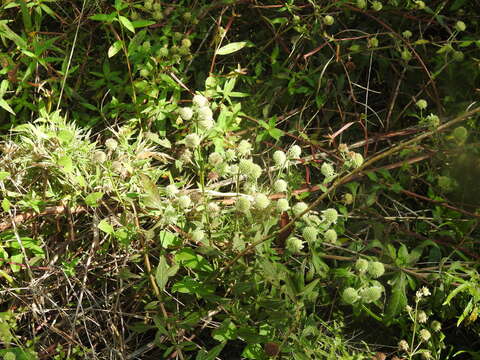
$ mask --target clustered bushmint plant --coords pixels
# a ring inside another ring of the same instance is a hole
[[[385,290],[382,284],[377,279],[384,275],[385,271],[384,264],[378,261],[369,261],[363,258],[359,258],[354,264],[354,268],[356,275],[355,286],[350,286],[344,289],[342,293],[342,299],[347,304],[356,306],[363,303],[365,304],[374,303],[380,300]]]

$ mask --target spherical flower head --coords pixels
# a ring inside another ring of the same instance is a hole
[[[409,50],[405,49],[403,50],[402,50],[401,54],[401,58],[405,61],[407,62],[411,60],[412,56]]]
[[[368,270],[368,272],[372,278],[378,278],[382,276],[384,274],[385,270],[383,263],[376,261],[371,261],[370,263],[369,261],[367,272]]]
[[[303,241],[295,237],[289,237],[286,241],[286,249],[292,253],[298,253],[303,249],[304,245],[303,246]]]
[[[369,47],[374,48],[378,47],[379,43],[378,38],[375,37],[368,39],[368,43]]]
[[[366,0],[357,0],[356,2],[356,6],[361,9],[364,9],[367,5],[367,4]]]
[[[283,199],[278,199],[276,203],[276,207],[279,212],[283,212],[287,211],[290,207],[287,199],[281,198]]]
[[[421,329],[419,333],[419,335],[421,339],[423,342],[427,342],[431,337],[431,333],[426,329]]]
[[[192,101],[194,105],[200,108],[203,107],[208,107],[209,103],[208,99],[204,96],[199,94],[194,95],[194,96]]]
[[[339,152],[343,153],[347,153],[349,150],[348,145],[344,143],[340,143],[338,147]]]
[[[261,193],[259,193],[254,196],[254,205],[256,209],[261,210],[262,210],[268,207],[270,203],[270,201],[266,195]]]
[[[287,152],[287,157],[290,159],[299,159],[302,151],[300,146],[296,145],[292,145]]]
[[[428,288],[426,287],[422,287],[421,289],[417,290],[416,294],[416,298],[418,302],[421,298],[431,295],[431,294]]]
[[[417,319],[418,323],[422,324],[426,323],[428,318],[426,312],[422,310],[419,310],[417,314]]]
[[[360,258],[356,261],[355,265],[355,269],[356,269],[358,273],[362,274],[366,273],[368,269],[369,263],[367,260]]]
[[[460,144],[464,144],[467,139],[468,135],[468,132],[466,128],[462,126],[455,128],[452,134],[456,142]]]
[[[466,24],[462,21],[457,21],[457,23],[455,25],[455,29],[460,32],[465,31],[466,29]]]
[[[168,57],[169,53],[169,51],[167,47],[163,47],[159,49],[158,49],[156,53],[157,56],[161,58],[165,58]]]
[[[372,4],[372,9],[375,11],[380,11],[383,7],[382,3],[378,1],[373,1]]]
[[[409,346],[407,341],[405,340],[400,340],[398,344],[398,348],[400,351],[404,351],[405,352],[409,350]]]
[[[324,238],[325,242],[333,244],[336,243],[338,237],[337,232],[333,229],[328,229],[324,234]]]
[[[254,180],[258,179],[261,176],[262,170],[260,166],[252,162],[251,160],[247,159],[241,159],[239,163],[239,170],[241,174],[247,176],[249,179]]]
[[[252,149],[252,145],[246,140],[241,140],[239,144],[238,143],[237,151],[240,156],[247,156],[251,154]]]
[[[408,39],[413,36],[412,32],[409,30],[404,30],[406,31],[402,32],[402,36],[407,39]]]
[[[426,6],[424,1],[418,0],[416,2],[415,0],[416,7],[421,10],[423,10]]]
[[[187,147],[182,153],[180,157],[180,161],[183,162],[187,162],[187,163],[191,162],[192,158],[192,153]]]
[[[225,153],[225,160],[229,162],[234,160],[236,159],[236,155],[235,150],[231,149],[227,149]]]
[[[206,106],[198,108],[197,113],[197,114],[199,121],[205,120],[208,119],[213,119],[213,113],[209,106]]]
[[[286,155],[283,151],[279,150],[278,150],[274,152],[273,156],[273,160],[276,166],[281,167],[285,165],[287,160]]]
[[[223,161],[223,159],[222,155],[216,152],[212,152],[209,156],[208,161],[210,165],[215,167],[216,166],[220,165]]]
[[[115,151],[117,149],[118,145],[118,144],[116,140],[112,138],[110,138],[106,140],[105,143],[106,148],[111,151]]]
[[[438,116],[434,114],[431,114],[427,116],[425,120],[426,120],[426,122],[429,126],[430,127],[435,129],[436,128],[440,125],[440,120]]]
[[[251,206],[251,202],[250,201],[247,197],[242,196],[237,198],[235,204],[237,211],[241,212],[242,213],[246,213],[250,210]]]
[[[440,322],[436,320],[433,320],[431,323],[431,328],[434,332],[438,332],[441,331],[442,326]]]
[[[421,99],[416,102],[416,106],[421,110],[423,110],[427,108],[428,104],[426,100],[422,99]]]
[[[178,113],[181,118],[185,121],[188,121],[192,119],[193,115],[193,110],[189,107],[182,107],[178,109]]]
[[[214,202],[209,202],[207,205],[207,211],[211,214],[216,214],[220,212],[220,208],[218,204]]]
[[[321,170],[322,175],[328,178],[335,175],[335,171],[333,167],[330,163],[324,162],[323,163],[320,170]]]
[[[199,119],[198,122],[198,126],[200,130],[205,131],[212,129],[214,127],[215,123],[213,119],[214,118],[207,118],[205,119]]]
[[[171,198],[176,196],[177,195],[179,191],[175,184],[170,184],[165,187],[166,196],[171,197]]]
[[[286,181],[281,179],[279,179],[275,181],[273,185],[273,188],[275,192],[286,192],[287,190],[288,185]]]
[[[453,59],[458,62],[463,61],[465,57],[464,53],[461,51],[459,51],[455,50],[452,55]]]
[[[360,296],[363,302],[367,303],[371,303],[376,301],[379,300],[382,294],[382,290],[384,290],[379,286],[371,286],[366,288],[365,288],[360,291]]]
[[[201,141],[200,136],[195,133],[194,133],[187,135],[185,138],[185,144],[188,148],[192,148],[192,149],[197,147],[200,145]]]
[[[317,240],[318,230],[315,228],[311,226],[307,226],[303,229],[302,234],[303,238],[308,242],[312,243],[316,241]]]
[[[257,193],[257,185],[256,181],[248,181],[248,180],[244,183],[243,188],[244,192],[248,194],[253,194]]]
[[[200,229],[195,229],[191,234],[191,238],[193,242],[197,243],[201,242],[205,239],[205,235],[204,231]]]
[[[431,360],[432,358],[431,351],[427,350],[421,350],[421,355],[423,360]]]
[[[351,287],[347,287],[343,292],[342,294],[342,298],[345,303],[351,305],[355,303],[360,297],[358,294],[357,290]]]
[[[185,209],[189,208],[192,204],[192,202],[189,196],[187,195],[183,195],[178,198],[178,202],[179,206],[183,209]]]
[[[354,168],[357,168],[363,165],[364,160],[363,156],[359,153],[353,153],[351,159],[351,163]]]
[[[345,195],[344,193],[343,200],[346,205],[349,205],[353,203],[354,198],[352,194],[350,193],[346,193]]]
[[[187,38],[183,38],[185,39],[182,39],[181,46],[185,48],[190,48],[191,44],[191,40]]]
[[[329,26],[333,25],[334,21],[335,21],[333,17],[330,15],[326,15],[323,19],[324,24],[328,26]]]
[[[298,216],[305,211],[308,207],[308,206],[306,203],[302,202],[297,202],[293,207],[293,209],[292,209],[295,216]]]
[[[102,151],[98,150],[93,153],[93,160],[98,163],[100,164],[104,163],[107,159],[107,155]]]
[[[334,224],[337,222],[338,216],[338,212],[333,208],[329,208],[327,209],[322,211],[322,219],[329,224]]]

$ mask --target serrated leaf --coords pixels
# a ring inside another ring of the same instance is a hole
[[[217,55],[227,55],[235,52],[240,50],[241,49],[246,46],[247,42],[243,41],[245,42],[233,42],[224,46],[217,50]]]
[[[98,225],[98,229],[99,229],[108,234],[111,235],[114,233],[114,229],[113,226],[106,221],[102,219]]]
[[[85,199],[85,203],[89,206],[90,206],[94,207],[98,205],[98,201],[103,197],[104,193],[100,192],[96,192],[89,194]]]
[[[123,16],[119,16],[119,20],[121,23],[125,28],[133,33],[135,33],[135,29],[133,25],[130,21],[130,20]]]
[[[108,50],[108,57],[110,58],[116,55],[122,48],[123,43],[122,42],[121,40],[117,40],[112,44]]]

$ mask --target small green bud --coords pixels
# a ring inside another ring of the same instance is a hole
[[[261,167],[258,165],[253,163],[251,160],[247,159],[241,159],[239,163],[239,170],[241,174],[247,176],[249,179],[254,180],[258,179],[261,175],[262,171]]]
[[[192,13],[190,12],[185,12],[183,15],[183,19],[187,21],[191,20],[192,16]]]
[[[281,179],[277,179],[273,185],[273,188],[275,192],[285,192],[287,191],[287,187],[288,185],[286,181]]]
[[[158,49],[156,53],[157,56],[161,58],[165,58],[168,57],[169,53],[169,51],[167,47],[163,47],[159,49]]]
[[[182,45],[182,47],[186,48],[190,48],[191,46],[191,40],[187,38],[183,38],[181,43]]]
[[[343,198],[343,202],[347,205],[349,205],[353,203],[354,198],[352,194],[351,193],[348,193],[344,194]]]
[[[311,243],[315,242],[317,240],[318,230],[315,228],[311,226],[307,226],[303,229],[302,234],[303,238],[307,241]]]
[[[359,272],[357,273],[364,274],[368,269],[369,263],[367,260],[360,258],[356,261],[355,265],[355,269]]]
[[[398,349],[405,352],[409,350],[409,345],[407,341],[406,340],[402,340],[400,341],[399,341],[398,345]]]
[[[421,99],[416,102],[416,106],[421,110],[423,110],[427,108],[428,104],[426,100],[422,99]]]
[[[455,25],[455,29],[460,32],[465,31],[466,29],[466,24],[462,21],[457,21],[457,23]]]
[[[351,305],[355,303],[359,298],[359,296],[357,290],[351,287],[345,288],[342,294],[342,298],[345,303]]]
[[[351,163],[354,168],[357,168],[363,165],[364,160],[363,156],[359,153],[355,153],[351,154]]]
[[[438,332],[441,331],[442,326],[440,322],[436,320],[433,320],[431,323],[431,328],[434,332]]]
[[[93,153],[93,160],[98,163],[102,164],[103,163],[107,160],[107,155],[102,151],[98,150]]]
[[[357,0],[356,2],[356,6],[361,9],[364,9],[367,5],[367,4],[366,0]]]
[[[405,30],[402,34],[403,37],[407,39],[409,39],[413,35],[411,31],[409,30]]]
[[[334,22],[335,21],[333,17],[329,15],[326,15],[323,19],[324,24],[328,26],[331,26]]]
[[[174,40],[180,41],[182,39],[183,35],[182,33],[178,32],[174,32],[173,35]]]
[[[385,270],[383,263],[377,261],[373,261],[368,263],[368,272],[372,278],[378,278],[382,276],[384,274]]]
[[[407,62],[411,60],[412,56],[409,50],[405,49],[401,52],[401,58],[405,61]]]
[[[418,0],[416,1],[415,2],[416,6],[418,9],[423,10],[426,6],[424,2],[425,1]]]
[[[368,44],[370,48],[374,48],[378,47],[379,43],[378,39],[375,37],[368,39]]]
[[[429,127],[436,129],[440,124],[440,120],[438,116],[434,114],[429,114],[425,119]]]
[[[372,8],[374,11],[378,11],[382,10],[383,6],[381,2],[379,1],[373,1],[372,4]]]
[[[461,51],[454,51],[452,55],[453,59],[458,62],[463,61],[465,57],[464,53]]]

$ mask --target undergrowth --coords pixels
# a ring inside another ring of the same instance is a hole
[[[258,1],[70,1],[9,0],[1,4],[0,161],[0,354],[5,359],[474,359],[480,358],[478,314],[480,301],[478,262],[479,177],[478,88],[478,7],[469,1],[354,0],[262,2]]]

